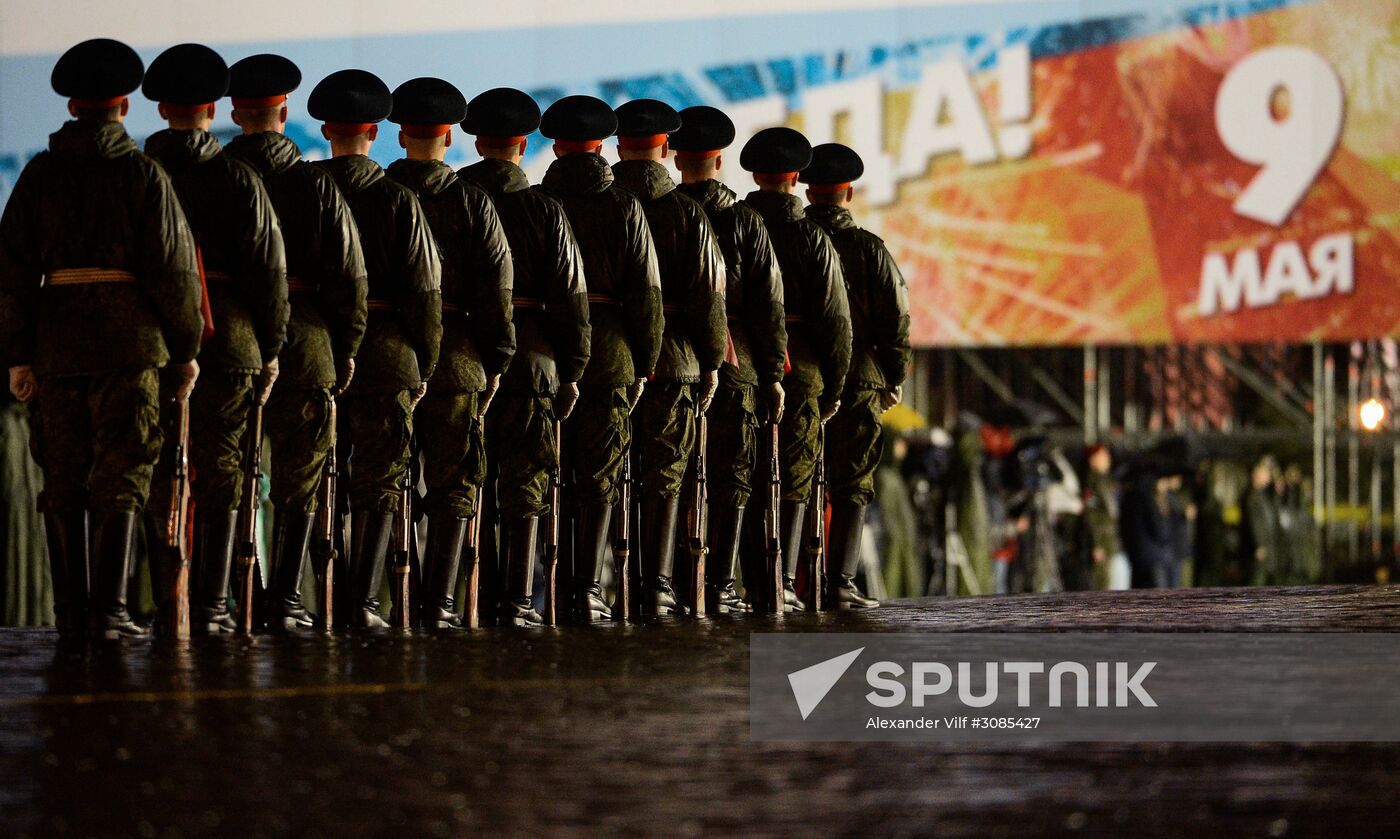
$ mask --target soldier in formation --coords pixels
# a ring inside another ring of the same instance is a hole
[[[168,579],[184,559],[166,537],[178,479],[179,407],[188,399],[196,531],[195,630],[233,632],[229,586],[236,525],[244,475],[263,454],[249,417],[263,410],[270,447],[273,541],[264,611],[270,629],[293,630],[313,624],[300,590],[337,429],[350,513],[349,554],[337,587],[350,626],[386,626],[379,604],[393,523],[422,484],[428,526],[415,605],[421,627],[451,631],[485,618],[507,626],[540,624],[534,581],[541,517],[561,514],[550,486],[562,472],[576,518],[563,615],[605,621],[620,605],[607,603],[600,583],[625,462],[635,459],[640,485],[640,608],[645,617],[685,612],[672,582],[681,500],[707,418],[710,475],[706,612],[742,614],[761,586],[760,515],[745,515],[757,484],[781,481],[780,539],[785,608],[797,608],[796,567],[808,515],[823,518],[828,499],[812,497],[823,427],[843,441],[827,455],[832,523],[825,584],[836,607],[877,606],[857,588],[860,536],[881,444],[879,414],[900,401],[909,354],[907,289],[889,253],[849,212],[862,161],[845,145],[812,146],[791,128],[764,129],[746,143],[738,160],[760,187],[741,200],[718,179],[736,129],[720,110],[639,99],[614,109],[595,97],[567,96],[542,112],[524,91],[498,87],[468,101],[449,81],[424,76],[390,89],[365,70],[341,70],[319,81],[306,104],[332,149],[330,159],[310,164],[284,130],[301,71],[284,56],[255,54],[228,67],[211,48],[187,43],[162,52],[147,70],[129,46],[101,39],[74,46],[55,65],[52,82],[74,117],[25,168],[0,219],[0,342],[15,397],[33,404],[33,454],[46,475],[42,500],[61,632],[142,635],[125,606],[138,521],[144,512],[159,612],[175,608]],[[121,125],[138,87],[168,121],[140,153]],[[465,547],[482,523],[480,614],[464,615],[457,601]],[[553,142],[554,161],[537,187],[520,167],[536,130]],[[385,170],[368,157],[384,119],[396,124],[404,157]],[[481,161],[455,172],[444,163],[457,127],[472,137]],[[208,130],[226,94],[241,134],[223,148]],[[759,441],[760,422],[779,430],[778,474],[769,476]],[[616,135],[619,161],[609,165],[602,144]],[[674,151],[680,185],[663,165]]]

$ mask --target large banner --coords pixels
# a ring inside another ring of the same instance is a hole
[[[859,219],[885,239],[909,280],[915,342],[923,346],[1340,340],[1400,333],[1400,0],[1053,0],[1019,3],[892,0],[683,0],[661,5],[630,0],[501,4],[274,2],[211,5],[208,17],[163,0],[102,4],[102,18],[91,4],[14,0],[0,16],[0,197],[64,115],[62,102],[47,90],[48,71],[64,45],[104,33],[130,40],[148,60],[171,42],[198,39],[219,48],[229,61],[260,51],[280,51],[300,63],[308,80],[293,101],[289,132],[312,158],[328,152],[317,128],[298,110],[317,78],[354,65],[379,73],[392,86],[420,74],[447,77],[470,95],[504,83],[529,90],[544,106],[568,93],[593,93],[614,104],[640,97],[723,107],[738,123],[741,142],[763,126],[789,123],[817,142],[840,140],[857,148],[868,164],[854,208]],[[138,138],[159,128],[153,105],[137,99],[129,125]],[[737,165],[737,143],[724,168],[725,179],[742,194],[754,186]],[[553,157],[535,135],[526,168],[537,178]],[[401,153],[386,131],[373,152],[384,163]],[[457,166],[476,158],[460,135],[448,159]],[[226,137],[234,130],[223,111],[215,129]]]

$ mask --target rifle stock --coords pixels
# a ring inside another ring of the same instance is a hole
[[[463,620],[467,629],[476,629],[480,627],[479,601],[480,577],[480,530],[482,515],[482,503],[483,487],[478,487],[476,513],[468,524],[464,554],[465,591]]]
[[[409,629],[411,625],[411,532],[412,526],[411,505],[413,496],[412,481],[412,470],[405,476],[401,496],[401,506],[394,531],[394,544],[392,552],[392,579],[391,584],[392,618],[391,625],[397,629]]]
[[[557,584],[557,573],[559,553],[559,535],[560,529],[562,468],[557,462],[550,475],[550,510],[546,524],[543,560],[543,579],[544,601],[542,618],[544,625],[558,625]],[[555,419],[552,432],[555,443],[556,451],[562,451],[562,423]]]
[[[708,440],[708,422],[705,414],[699,414],[697,421],[697,438],[695,476],[688,530],[689,549],[691,556],[691,576],[689,594],[689,611],[696,616],[705,615],[705,600],[704,593],[706,556],[708,552],[706,541],[707,479],[706,453]]]
[[[251,634],[254,629],[254,602],[257,576],[259,572],[257,513],[260,501],[262,475],[260,468],[263,427],[263,406],[255,401],[251,413],[244,462],[244,480],[240,514],[238,560],[240,570],[237,625],[241,634]]]
[[[615,562],[616,598],[612,613],[613,620],[624,621],[629,620],[631,616],[630,547],[631,515],[631,491],[632,481],[630,445],[624,453],[620,486],[620,496],[613,519],[614,529],[613,550]]]
[[[825,429],[824,424],[819,427],[818,435],[817,456],[813,486],[813,496],[809,505],[810,518],[807,545],[809,560],[807,572],[809,589],[808,611],[818,611],[823,608],[823,591],[825,540],[825,501],[826,475],[824,462],[825,454]]]
[[[778,423],[770,423],[771,435],[770,445],[769,490],[768,508],[765,512],[765,550],[767,579],[765,585],[764,607],[773,614],[783,615],[785,602],[783,576],[784,567],[781,531],[781,490],[779,428]]]
[[[332,631],[334,624],[334,569],[339,557],[335,542],[335,530],[339,521],[336,508],[338,486],[337,443],[337,413],[336,402],[333,396],[330,403],[329,413],[331,436],[327,462],[323,469],[320,504],[318,514],[316,543],[314,554],[316,561],[315,571],[318,583],[317,598],[320,604],[320,627],[326,631]]]
[[[189,583],[190,579],[191,545],[190,539],[191,495],[188,461],[190,416],[188,398],[177,401],[178,431],[174,453],[175,470],[172,479],[171,506],[167,522],[167,545],[174,551],[178,562],[171,585],[168,614],[162,615],[168,631],[179,639],[190,635]]]

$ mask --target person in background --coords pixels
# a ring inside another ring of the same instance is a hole
[[[1084,512],[1083,523],[1089,548],[1091,585],[1094,590],[1110,590],[1112,586],[1112,572],[1115,563],[1126,562],[1119,534],[1120,505],[1117,486],[1112,474],[1113,460],[1111,450],[1102,444],[1090,448],[1087,459],[1088,472],[1084,485]]]
[[[1173,552],[1169,504],[1167,496],[1170,480],[1150,466],[1140,466],[1132,480],[1130,489],[1124,494],[1120,524],[1120,536],[1132,569],[1132,587],[1137,588],[1165,587],[1168,581],[1168,570]]]
[[[1219,586],[1225,583],[1226,549],[1226,528],[1224,520],[1224,509],[1215,490],[1215,468],[1211,462],[1203,462],[1197,469],[1192,488],[1193,501],[1197,511],[1196,526],[1196,536],[1193,546],[1193,575],[1192,584],[1196,586]]]
[[[1166,497],[1171,534],[1172,551],[1167,569],[1166,586],[1174,588],[1190,585],[1190,580],[1196,513],[1196,509],[1189,496],[1185,494],[1182,475],[1176,474],[1167,478]]]
[[[1279,510],[1273,486],[1277,465],[1272,457],[1266,455],[1257,462],[1250,473],[1250,485],[1241,502],[1241,565],[1249,570],[1248,577],[1252,585],[1278,584],[1280,571],[1280,540],[1281,534]]]

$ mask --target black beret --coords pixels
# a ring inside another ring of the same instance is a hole
[[[392,110],[392,96],[387,86],[376,76],[360,69],[348,69],[335,72],[320,81],[311,92],[307,104],[308,113],[314,119],[325,122],[376,123],[386,118]]]
[[[197,105],[214,102],[224,97],[229,87],[230,73],[223,59],[212,48],[199,44],[187,43],[171,47],[158,55],[149,67],[142,85],[143,96],[152,101],[176,105]]]
[[[862,176],[864,171],[863,161],[855,151],[847,146],[837,143],[824,143],[813,148],[811,163],[801,171],[799,179],[802,183],[819,185],[826,184],[838,184],[854,182]]]
[[[680,129],[671,134],[669,144],[672,151],[697,152],[707,152],[726,148],[733,143],[736,133],[734,124],[724,112],[714,107],[701,105],[685,108],[678,114],[682,122]]]
[[[670,134],[682,127],[682,119],[676,110],[669,105],[656,99],[637,99],[625,103],[617,107],[615,111],[617,122],[616,134],[621,137],[644,137],[663,134]]]
[[[53,90],[60,95],[69,98],[99,100],[126,96],[140,87],[145,67],[138,54],[129,46],[116,40],[101,38],[82,42],[68,49],[59,59],[52,70],[51,83]]]
[[[467,104],[464,96],[454,85],[442,79],[430,77],[421,77],[404,82],[392,92],[393,108],[388,120],[397,124],[450,125],[458,123],[464,119],[467,113]]]
[[[613,110],[603,101],[595,97],[583,95],[571,95],[558,100],[543,113],[540,132],[549,139],[578,141],[599,140],[611,136],[616,132],[618,120]]]
[[[798,172],[806,167],[812,160],[812,149],[808,140],[798,131],[785,127],[774,127],[760,130],[743,147],[740,157],[740,165],[744,170],[755,173],[776,173]]]
[[[467,134],[500,137],[528,136],[540,127],[541,113],[538,105],[532,97],[518,89],[502,87],[489,90],[477,95],[468,103],[466,116],[460,125]]]
[[[228,95],[235,98],[259,99],[285,95],[297,89],[302,81],[301,72],[295,63],[280,55],[263,53],[243,58],[231,65]]]

